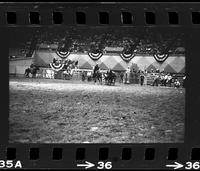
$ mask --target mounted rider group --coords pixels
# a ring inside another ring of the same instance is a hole
[[[82,81],[85,81],[87,76],[88,81],[94,80],[94,83],[97,83],[97,80],[100,84],[111,85],[115,85],[116,78],[117,76],[115,72],[110,69],[106,70],[108,71],[102,70],[100,70],[100,68],[98,64],[98,62],[93,68],[91,72],[89,72],[83,71],[82,74]]]

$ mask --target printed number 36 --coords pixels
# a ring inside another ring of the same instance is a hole
[[[111,169],[112,167],[112,163],[111,162],[107,162],[105,163],[101,161],[99,162],[98,163],[97,169]]]
[[[199,169],[200,167],[200,163],[198,162],[193,163],[191,162],[187,162],[186,165],[187,163],[187,167],[184,168],[187,169]]]

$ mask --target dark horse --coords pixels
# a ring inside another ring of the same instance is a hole
[[[104,76],[105,78],[105,83],[108,85],[113,85],[111,84],[115,85],[116,78],[116,74],[111,70],[110,69],[107,73],[106,72]]]
[[[102,83],[102,73],[98,70],[96,71],[94,71],[93,74],[93,79],[96,84],[97,79],[101,85]]]
[[[25,76],[28,77],[29,77],[30,72],[32,74],[32,78],[35,78],[38,70],[40,70],[38,66],[32,66],[34,67],[30,67],[25,70]]]

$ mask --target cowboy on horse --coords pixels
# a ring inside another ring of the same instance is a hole
[[[102,82],[102,76],[100,72],[100,69],[98,63],[94,66],[93,71],[93,78],[95,83],[96,83],[96,79],[100,81],[98,82]]]
[[[32,63],[33,64],[29,65],[31,66],[26,69],[25,70],[25,76],[28,77],[29,77],[30,72],[32,74],[32,78],[35,78],[36,76],[37,71],[40,70],[38,66],[37,66]]]
[[[114,86],[116,78],[116,74],[110,69],[109,69],[106,74],[105,77],[106,84],[110,85],[113,84]]]

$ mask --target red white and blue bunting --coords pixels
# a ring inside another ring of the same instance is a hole
[[[93,53],[89,52],[88,54],[90,58],[94,60],[98,60],[103,54],[102,52],[98,53]]]
[[[168,58],[169,54],[155,54],[153,55],[157,62],[163,62]]]
[[[121,53],[120,54],[121,58],[125,61],[127,61],[127,62],[131,60],[135,55],[134,53],[130,53],[128,54],[123,52]]]
[[[50,67],[55,71],[59,71],[63,68],[65,64],[61,63],[56,64],[58,63],[50,63]]]
[[[67,51],[67,52],[58,51],[57,49],[56,54],[63,59],[67,58],[69,56],[70,52]]]

